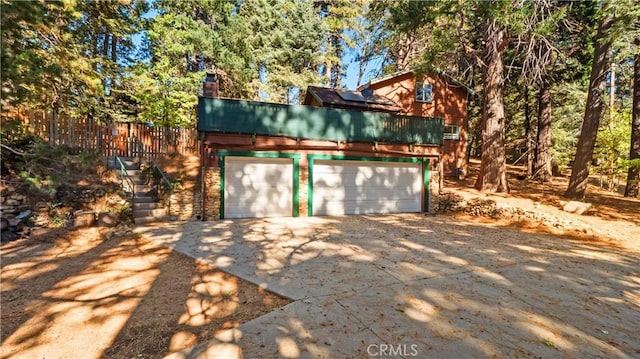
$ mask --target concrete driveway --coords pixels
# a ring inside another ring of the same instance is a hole
[[[627,249],[457,220],[446,216],[431,217],[418,214],[382,215],[227,220],[216,222],[185,222],[138,228],[137,232],[187,255],[205,260],[223,270],[292,299],[293,303],[219,335],[213,340],[176,354],[172,358],[274,358],[461,357],[640,357],[640,254]]]

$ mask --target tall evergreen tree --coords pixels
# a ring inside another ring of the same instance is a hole
[[[509,40],[506,26],[494,18],[488,16],[484,30],[484,49],[483,56],[484,64],[483,75],[482,148],[480,172],[475,185],[480,191],[497,192],[509,192],[506,170],[506,160],[504,142],[505,117],[503,97],[504,72],[503,53]],[[499,9],[490,7],[494,5],[485,5],[490,13]]]
[[[594,58],[591,72],[587,102],[573,166],[571,176],[565,196],[570,198],[579,199],[584,198],[598,129],[605,108],[604,93],[606,82],[606,76],[610,65],[613,40],[610,32],[620,18],[610,11],[609,3],[603,3],[601,11],[601,17],[598,24],[597,32],[594,38]]]
[[[192,125],[196,119],[193,108],[196,104],[202,80],[206,72],[214,72],[219,82],[221,95],[231,97],[246,97],[250,95],[251,67],[251,49],[246,40],[251,35],[247,22],[237,14],[238,3],[209,0],[193,2],[158,1],[154,5],[159,14],[152,19],[148,30],[150,61],[148,70],[139,66],[136,81],[139,87],[136,96],[143,108],[141,115],[144,120],[170,125]]]
[[[242,3],[237,13],[246,19],[254,35],[247,39],[252,49],[255,75],[253,82],[254,98],[269,101],[289,103],[298,103],[301,98],[300,93],[308,84],[321,84],[320,68],[325,62],[323,49],[327,29],[313,3],[309,1],[277,0],[250,0]]]
[[[525,141],[528,159],[527,166],[528,173],[543,182],[552,181],[552,157],[551,152],[552,144],[551,127],[552,85],[554,81],[555,64],[559,52],[557,48],[559,28],[564,24],[564,17],[569,4],[561,4],[556,1],[545,1],[539,0],[527,3],[528,8],[524,17],[524,28],[517,40],[514,51],[516,60],[521,64],[521,76],[525,85],[525,92],[531,87],[538,87],[537,95],[538,117],[537,125],[536,140],[532,141],[529,113],[525,117],[525,123],[529,128]]]
[[[327,85],[333,88],[341,88],[343,84],[342,81],[346,74],[346,70],[343,61],[347,49],[355,46],[352,36],[349,36],[348,31],[353,30],[358,26],[357,19],[363,7],[363,1],[339,0],[330,0],[326,1],[314,1],[315,5],[319,8],[321,16],[327,30],[326,39],[325,62],[323,70]]]
[[[627,176],[627,181],[624,195],[627,197],[638,197],[640,194],[640,36],[637,35],[635,42],[636,52],[634,60],[633,91],[632,117],[630,155],[629,153],[630,164]],[[640,20],[635,23],[636,31],[640,31]]]

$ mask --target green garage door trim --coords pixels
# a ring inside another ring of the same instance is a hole
[[[314,160],[344,160],[370,162],[399,162],[422,163],[423,176],[423,211],[428,212],[429,210],[429,165],[429,159],[420,157],[378,157],[356,156],[333,155],[315,154],[307,154],[308,164],[308,216],[313,216],[313,166]]]
[[[220,219],[224,219],[224,201],[225,179],[225,157],[228,156],[244,157],[265,158],[289,158],[293,160],[293,211],[292,215],[295,217],[299,216],[299,167],[300,155],[291,153],[266,152],[244,151],[237,151],[219,150],[218,152],[220,171]]]

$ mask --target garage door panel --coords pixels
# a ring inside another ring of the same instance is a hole
[[[420,212],[421,208],[422,180],[420,164],[413,163],[391,162],[333,161],[323,161],[319,160],[314,162],[313,171],[313,213],[320,215],[360,214],[373,213]]]
[[[226,218],[264,217],[281,216],[291,216],[293,208],[293,161],[289,159],[244,157],[237,157],[227,156],[225,160],[225,169],[224,212]]]
[[[390,204],[386,202],[369,202],[365,201],[359,202],[351,202],[341,203],[337,201],[321,201],[314,205],[314,213],[318,215],[332,215],[355,214],[375,214],[412,212],[416,212],[415,207],[419,204],[412,200],[405,200],[403,201],[398,201],[393,204]]]

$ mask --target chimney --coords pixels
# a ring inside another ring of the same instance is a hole
[[[218,97],[219,93],[219,89],[216,75],[212,73],[207,73],[207,74],[203,82],[203,97],[215,98]]]

